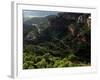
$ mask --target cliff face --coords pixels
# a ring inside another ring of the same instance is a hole
[[[35,41],[38,42],[44,41],[52,39],[53,36],[59,37],[60,38],[67,34],[68,32],[68,34],[71,33],[72,35],[76,35],[76,33],[80,31],[77,31],[81,28],[79,27],[87,26],[85,27],[90,27],[91,25],[90,26],[91,22],[90,17],[91,15],[90,14],[76,13],[70,13],[60,12],[62,13],[58,13],[58,15],[53,15],[47,16],[43,18],[38,18],[32,19],[25,23],[24,26],[24,32],[26,32],[26,34],[24,35],[26,35],[24,39],[27,41],[31,41],[30,40],[34,42],[33,40],[37,40]],[[27,36],[31,36],[32,37],[27,37]],[[35,25],[32,24],[37,24]],[[34,39],[32,38],[35,37]],[[37,23],[36,21],[37,19]],[[33,34],[30,34],[31,33]],[[33,39],[30,39],[31,38]]]
[[[82,26],[86,24],[87,24],[87,19],[90,19],[90,14],[76,13],[58,13],[58,16],[54,17],[48,19],[49,23],[49,26],[54,28],[55,30],[55,28],[58,29],[63,29],[65,27],[69,26],[71,24],[81,24]]]

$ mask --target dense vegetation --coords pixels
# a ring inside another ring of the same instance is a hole
[[[89,66],[91,63],[91,50],[90,46],[91,46],[90,26],[87,25],[86,21],[83,21],[78,22],[78,17],[82,15],[84,19],[84,20],[87,19],[90,14],[74,13],[58,13],[58,15],[51,15],[47,16],[42,19],[37,19],[38,25],[29,26],[32,23],[34,23],[34,17],[29,24],[29,21],[28,24],[24,24],[24,30],[25,28],[23,35],[24,35],[23,38],[23,69],[46,68],[70,67],[83,66]],[[40,31],[35,27],[38,26],[40,29]],[[41,20],[40,23],[38,20]],[[36,18],[35,21],[36,23]]]

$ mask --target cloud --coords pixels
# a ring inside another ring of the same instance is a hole
[[[26,17],[42,17],[50,15],[57,15],[58,12],[52,11],[42,11],[30,10],[24,10],[23,12],[23,16]]]

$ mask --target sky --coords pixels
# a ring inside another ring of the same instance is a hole
[[[23,12],[23,16],[26,17],[44,17],[50,15],[57,15],[58,12],[50,11],[42,11],[30,10],[24,10]]]

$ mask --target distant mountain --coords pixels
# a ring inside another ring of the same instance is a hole
[[[44,17],[35,17],[31,18],[29,20],[25,20],[24,23],[25,24],[31,25],[32,24],[41,24],[45,22],[46,24],[48,20],[48,19]]]
[[[50,15],[46,16],[47,19],[56,18],[58,16],[56,15]]]
[[[24,17],[23,20],[25,22],[33,18],[34,17]]]

